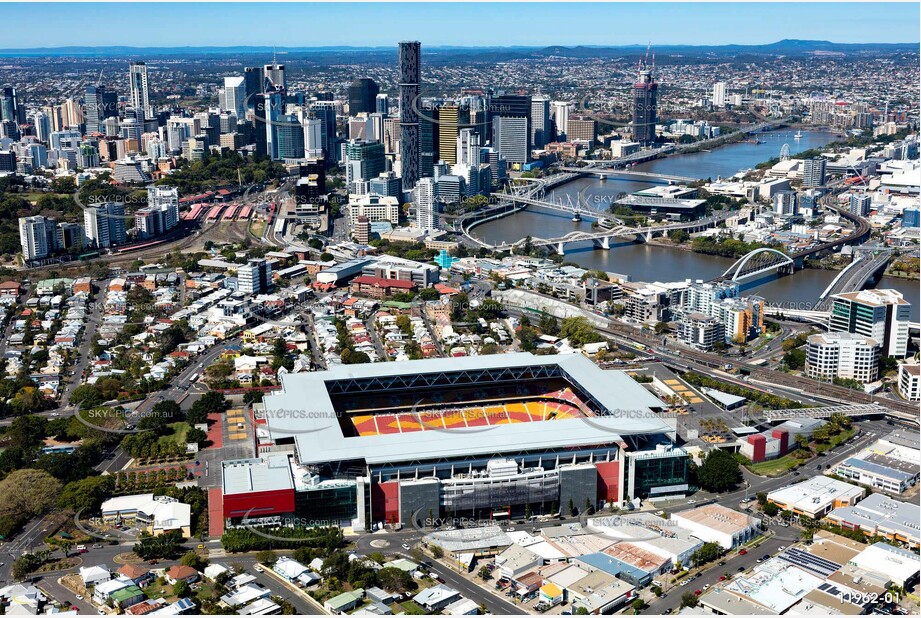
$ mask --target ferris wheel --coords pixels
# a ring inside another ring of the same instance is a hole
[[[786,161],[790,159],[791,155],[790,151],[790,147],[788,143],[784,143],[780,151],[780,161]]]

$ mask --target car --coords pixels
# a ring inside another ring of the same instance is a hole
[[[83,595],[78,594],[74,597],[78,600],[84,600],[84,599]]]
[[[710,584],[706,584],[705,586],[704,584],[703,590],[708,590],[710,588]]]
[[[405,543],[402,544],[402,549],[408,551],[411,549],[409,545]]]
[[[694,595],[696,596],[700,596],[702,594],[702,590],[698,589],[694,591]]]
[[[748,553],[746,549],[742,549],[739,551],[739,555],[746,555]]]
[[[746,570],[744,566],[739,566],[737,570],[739,572],[744,572]]]
[[[100,544],[94,544],[91,546],[95,549],[98,549],[104,547]]]
[[[263,573],[264,572],[264,568],[259,565],[255,565],[254,568],[255,571],[259,573]]]
[[[760,563],[764,561],[762,560],[764,559],[760,558],[755,561],[760,564]]]
[[[793,476],[800,476],[800,472],[796,471],[794,471],[793,474]]]
[[[726,562],[725,561],[721,561],[717,564],[720,566],[725,566]]]
[[[663,612],[663,614],[668,615],[672,613],[672,608],[666,608]]]
[[[506,532],[514,532],[515,530],[515,528],[513,527],[508,527],[506,530]]]
[[[724,581],[728,578],[727,577],[726,575],[721,575],[718,581]]]
[[[100,615],[107,615],[107,613],[105,610],[101,609],[97,609],[97,614]]]
[[[770,559],[770,555],[766,554],[763,557],[762,555],[762,560],[766,560]]]
[[[73,605],[72,605],[70,609],[75,612],[79,612],[80,610],[77,606]]]
[[[205,548],[204,544],[198,544],[197,547],[199,549],[203,549]]]
[[[781,551],[786,549],[786,546],[780,546],[778,549],[778,551]]]
[[[696,504],[697,501],[692,499],[687,501],[688,504]]]

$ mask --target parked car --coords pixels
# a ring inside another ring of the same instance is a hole
[[[702,590],[698,589],[694,591],[695,596],[699,596],[702,594]]]
[[[739,555],[746,555],[748,553],[746,549],[742,549],[739,551]]]

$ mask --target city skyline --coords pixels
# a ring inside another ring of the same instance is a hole
[[[19,27],[6,35],[2,50],[124,46],[141,47],[137,36],[117,26],[136,17],[157,32],[158,47],[188,47],[189,41],[182,31],[171,27],[177,17],[194,20],[200,18],[215,26],[199,33],[196,46],[236,47],[245,46],[315,47],[387,47],[399,40],[424,37],[427,47],[504,47],[564,45],[609,46],[644,45],[651,39],[663,45],[762,45],[786,39],[825,41],[845,44],[918,42],[919,5],[905,2],[875,3],[820,2],[795,4],[795,20],[791,20],[792,3],[572,3],[565,12],[545,3],[466,3],[462,12],[456,11],[457,3],[376,3],[315,4],[275,3],[267,4],[229,3],[216,12],[209,3],[170,3],[168,11],[156,12],[143,3],[121,6],[115,14],[106,3],[54,4],[4,3],[4,14]],[[508,32],[504,25],[520,16],[525,6],[531,28]],[[612,28],[584,30],[584,11],[593,11],[595,23],[611,20]],[[71,27],[98,6],[99,14],[93,16],[94,30]],[[656,27],[640,35],[628,25],[641,18]],[[56,18],[35,22],[34,15],[44,7]],[[307,25],[306,34],[304,28],[279,29],[279,23]],[[238,31],[241,35],[229,46],[226,33]],[[99,46],[98,31],[106,31],[106,45]],[[281,22],[276,18],[283,13],[287,16]],[[348,22],[349,29],[336,28]]]

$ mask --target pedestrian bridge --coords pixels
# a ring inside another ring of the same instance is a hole
[[[651,181],[664,181],[670,184],[674,183],[691,184],[701,180],[697,178],[668,174],[642,171],[629,169],[605,168],[593,166],[581,167],[567,167],[559,168],[564,172],[598,176],[602,178],[612,176],[620,176],[632,179],[643,179]]]

